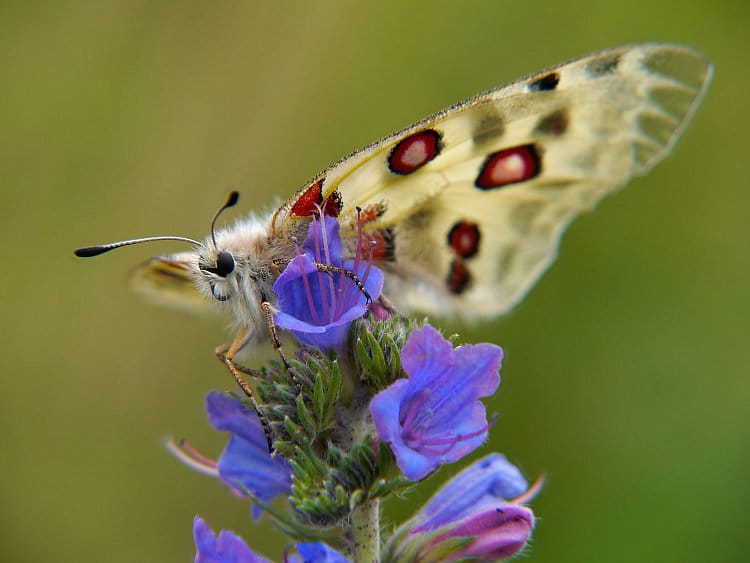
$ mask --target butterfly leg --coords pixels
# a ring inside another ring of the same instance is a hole
[[[298,391],[302,390],[300,382],[293,372],[285,354],[283,350],[282,344],[278,336],[277,326],[273,317],[273,307],[270,302],[264,300],[261,304],[261,308],[269,337],[275,350],[278,354],[287,372],[296,386]]]
[[[334,274],[343,274],[352,281],[365,296],[369,304],[373,300],[364,286],[355,273],[333,265],[315,262],[314,264],[319,272]],[[288,265],[292,260],[275,260],[274,264],[277,268],[279,267]]]
[[[217,356],[227,368],[237,384],[243,392],[250,400],[261,423],[267,442],[269,453],[274,453],[272,438],[272,434],[268,422],[260,409],[257,401],[253,389],[247,380],[242,374],[248,375],[254,377],[260,377],[259,372],[252,370],[234,362],[233,357],[251,340],[252,332],[250,328],[244,327],[237,335],[231,343],[222,345],[216,348],[215,352]]]
[[[372,298],[362,282],[359,279],[355,273],[345,269],[328,264],[322,263],[315,263],[317,270],[321,272],[333,274],[343,274],[353,282],[365,297],[369,305],[372,302]]]

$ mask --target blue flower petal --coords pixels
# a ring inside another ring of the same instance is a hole
[[[520,496],[529,488],[527,482],[519,470],[502,455],[498,453],[492,453],[476,461],[442,486],[419,512],[416,517],[417,525],[412,529],[412,533],[434,530],[489,507],[503,505],[507,500]]]
[[[274,290],[278,298],[278,310],[273,317],[278,327],[291,331],[301,343],[327,350],[342,348],[346,341],[351,323],[367,313],[367,298],[351,279],[335,274],[320,272],[316,263],[321,261],[331,266],[353,272],[361,282],[372,299],[377,299],[382,291],[383,275],[381,271],[360,261],[356,266],[354,261],[341,262],[341,246],[338,221],[329,217],[324,217],[328,248],[328,256],[322,248],[323,240],[320,221],[313,221],[303,249],[304,253],[293,259],[274,283]]]
[[[328,249],[328,255],[330,259],[330,263],[340,263],[342,256],[342,247],[340,235],[340,226],[337,219],[330,216],[324,215],[322,229],[320,220],[316,218],[311,222],[307,237],[302,247],[302,252],[307,255],[320,262],[326,263],[326,257],[324,245],[324,235],[326,240]],[[316,259],[319,255],[320,259]]]
[[[195,563],[271,563],[267,559],[254,553],[241,538],[230,531],[221,531],[217,537],[201,518],[196,516],[194,520],[193,531],[196,548]]]
[[[237,399],[217,392],[211,392],[206,398],[206,406],[211,424],[217,429],[233,433],[218,461],[218,469],[221,479],[240,491],[248,490],[265,502],[269,502],[278,496],[286,495],[291,490],[291,467],[283,457],[272,457],[269,453],[264,431],[256,413]],[[254,511],[255,518],[260,514],[256,507]]]
[[[277,312],[274,317],[274,320],[278,327],[295,332],[315,334],[321,334],[326,332],[327,327],[325,326],[311,324],[289,314],[282,312]]]
[[[457,439],[455,445],[447,452],[440,456],[440,464],[452,463],[461,459],[482,445],[488,436],[488,428],[481,432],[477,433],[477,429],[488,427],[485,406],[479,402],[475,402],[456,414],[458,422],[454,424],[453,432]],[[471,434],[477,434],[469,438],[463,438]]]
[[[425,326],[412,332],[401,353],[401,360],[403,369],[409,376],[415,386],[421,387],[426,386],[431,375],[442,370],[445,365],[450,364],[450,355],[453,350],[451,343],[444,338],[439,331],[429,325]]]
[[[297,543],[297,549],[304,563],[349,563],[349,560],[337,551],[331,548],[323,542],[312,542],[310,543]]]
[[[434,327],[427,325],[411,333],[401,354],[402,366],[409,378],[396,381],[391,387],[374,396],[370,406],[372,417],[380,438],[389,444],[404,475],[411,480],[420,480],[443,464],[456,461],[480,446],[486,438],[488,427],[485,408],[477,399],[493,394],[500,382],[498,371],[502,360],[502,350],[493,344],[468,345],[454,349]]]
[[[408,381],[400,378],[385,390],[381,392],[371,401],[370,406],[371,415],[379,437],[383,441],[389,444],[395,456],[399,468],[408,479],[415,481],[422,478],[439,467],[441,460],[426,456],[406,445],[402,438],[402,428],[399,422],[399,412],[404,395],[408,389]]]

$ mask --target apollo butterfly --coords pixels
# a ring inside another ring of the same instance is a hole
[[[137,242],[170,238],[193,243],[192,251],[152,259],[135,271],[136,288],[164,302],[197,306],[212,302],[229,310],[242,330],[233,344],[222,349],[230,355],[267,333],[261,328],[267,317],[263,305],[274,302],[273,282],[295,253],[293,239],[305,237],[312,214],[320,211],[339,218],[345,248],[354,251],[358,225],[371,242],[372,260],[386,273],[384,294],[400,309],[480,318],[500,315],[517,303],[554,259],[558,242],[569,222],[634,176],[646,173],[670,151],[700,103],[712,76],[712,67],[700,53],[686,47],[649,42],[595,53],[472,97],[347,156],[310,180],[288,201],[267,217],[250,217],[226,229],[217,230],[201,242],[181,237],[148,237],[77,250],[79,256],[90,256]],[[234,194],[222,209],[237,201]]]

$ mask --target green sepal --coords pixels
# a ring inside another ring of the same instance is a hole
[[[387,497],[394,494],[403,494],[418,484],[403,477],[398,477],[390,480],[380,480],[374,483],[370,488],[368,495],[369,498],[378,498]]]
[[[397,379],[404,376],[401,367],[401,356],[400,351],[404,346],[410,332],[422,324],[411,321],[403,317],[394,317],[384,321],[374,321],[360,323],[360,329],[355,342],[356,356],[361,378],[369,388],[376,392],[385,389]]]
[[[298,541],[310,542],[319,541],[323,541],[330,546],[340,550],[344,550],[348,549],[348,544],[342,534],[341,528],[337,527],[328,527],[310,526],[302,523],[286,515],[268,503],[264,502],[250,491],[242,487],[242,491],[259,507],[266,512],[273,524],[283,532]]]
[[[421,553],[420,563],[439,563],[446,560],[448,556],[466,546],[475,540],[476,536],[466,536],[446,539],[436,544],[427,551]],[[476,561],[478,558],[462,558],[455,561]]]
[[[398,469],[395,456],[387,443],[381,442],[379,445],[379,456],[378,463],[382,476],[400,475],[400,471]]]

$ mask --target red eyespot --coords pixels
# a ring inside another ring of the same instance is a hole
[[[361,209],[359,213],[359,220],[363,225],[367,223],[371,222],[377,219],[383,215],[386,210],[386,206],[381,202],[373,204],[370,204]]]
[[[317,206],[320,206],[322,199],[322,186],[323,180],[320,180],[308,188],[297,200],[293,205],[290,212],[294,215],[302,217],[307,217],[318,211]]]
[[[477,224],[464,221],[459,221],[453,225],[448,234],[448,244],[457,255],[462,258],[469,258],[474,256],[479,250],[480,232]]]
[[[395,262],[395,237],[392,229],[388,228],[384,228],[365,235],[366,239],[373,242],[368,247],[365,245],[364,254],[367,258],[371,255],[374,262]]]
[[[425,130],[413,134],[399,142],[392,151],[388,159],[388,165],[390,170],[395,174],[404,175],[412,173],[426,164],[433,159],[439,154],[441,147],[441,134],[434,130]]]
[[[318,214],[321,209],[326,216],[338,217],[343,205],[341,194],[337,191],[332,192],[323,203],[322,194],[322,187],[325,177],[308,188],[297,200],[291,207],[291,214],[301,217],[307,217]]]
[[[537,176],[541,170],[539,156],[534,145],[530,144],[502,150],[492,154],[487,157],[475,182],[476,186],[481,189],[492,189],[527,180]]]
[[[471,280],[470,272],[463,261],[459,259],[455,259],[451,264],[447,280],[447,285],[450,291],[455,294],[461,294],[468,287]]]
[[[338,217],[340,213],[343,204],[341,195],[338,191],[334,191],[328,196],[322,206],[323,212],[325,215],[333,217]]]

